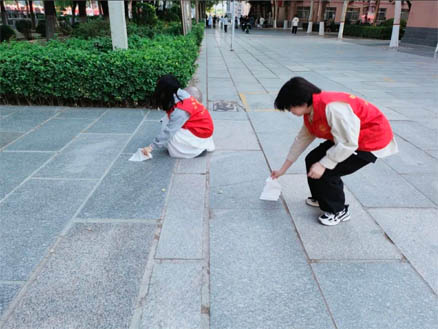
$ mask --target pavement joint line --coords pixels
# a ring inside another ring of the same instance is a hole
[[[59,154],[63,152],[66,148],[74,142],[80,134],[79,132],[77,135],[72,138],[72,140],[65,144],[62,148],[57,151],[51,151],[47,153],[53,153],[53,155],[46,160],[40,167],[35,170],[26,178],[18,185],[8,193],[1,199],[0,200],[0,204],[16,191],[18,189],[28,181],[33,178],[33,174],[34,175],[51,161]],[[87,129],[101,118],[101,116],[106,112],[103,112],[99,117],[94,120],[85,128],[83,129]],[[58,114],[62,112],[61,111],[56,113]],[[0,147],[0,152],[2,152],[1,148]],[[46,122],[50,120],[50,119],[46,121]]]
[[[140,282],[138,295],[137,295],[135,304],[134,305],[134,312],[130,324],[129,329],[138,329],[141,323],[143,314],[143,308],[144,304],[147,300],[152,276],[154,267],[156,263],[155,259],[156,253],[158,248],[159,240],[167,209],[170,197],[171,192],[173,188],[175,176],[172,168],[172,173],[167,192],[162,212],[160,218],[157,223],[154,233],[154,237],[151,244],[143,276]]]
[[[79,134],[84,135],[107,135],[124,136],[128,136],[132,134],[130,133],[107,133],[91,132],[83,132]]]
[[[335,263],[350,263],[348,264],[357,263],[375,264],[388,263],[405,263],[404,257],[399,258],[377,259],[341,259],[343,258],[337,259],[311,259],[309,260],[309,264],[316,264]]]
[[[199,264],[204,262],[204,259],[202,258],[169,258],[162,257],[158,258],[154,258],[156,264]]]
[[[35,176],[34,176],[29,179],[34,180],[49,180],[68,181],[98,181],[98,179],[84,178],[72,178],[54,177]]]
[[[18,281],[4,280],[0,280],[0,285],[21,285],[26,283],[26,281]]]
[[[50,153],[56,153],[56,151],[46,151],[30,150],[3,150],[2,153]]]
[[[74,224],[94,224],[92,223],[101,224],[138,224],[153,225],[157,225],[159,219],[127,219],[105,218],[85,218],[87,219],[80,218],[76,218],[71,222]]]
[[[244,107],[244,109],[246,112],[250,112],[249,104],[248,103],[246,97],[244,93],[239,93],[239,96],[241,100]]]

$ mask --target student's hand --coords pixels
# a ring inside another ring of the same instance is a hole
[[[273,170],[271,174],[271,178],[273,179],[277,179],[285,173],[281,170]]]
[[[152,147],[150,146],[146,146],[148,147],[144,147],[142,150],[142,152],[145,156],[149,156],[152,151]]]
[[[319,179],[324,173],[326,168],[320,163],[319,162],[315,162],[311,167],[308,173],[308,177],[312,178],[313,179]]]

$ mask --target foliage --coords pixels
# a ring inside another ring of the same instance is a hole
[[[111,32],[110,31],[110,24],[108,20],[96,19],[97,20],[92,20],[88,22],[79,24],[73,29],[72,36],[84,39],[88,39],[105,36],[110,36]]]
[[[139,25],[143,25],[150,26],[152,27],[156,25],[158,21],[158,18],[156,14],[156,10],[154,6],[150,4],[146,3],[137,3],[136,8],[137,6],[137,13],[134,18],[135,23]]]
[[[394,19],[392,18],[387,20],[386,20],[379,25],[380,26],[387,26],[392,27],[394,22]],[[401,19],[400,21],[400,25],[402,29],[406,28],[407,23],[406,20]]]
[[[345,25],[344,30],[344,35],[360,37],[367,38],[387,40],[391,39],[392,30],[392,26],[376,26],[354,25]],[[405,29],[401,28],[399,38],[402,38]]]
[[[148,104],[149,98],[153,91],[157,78],[164,74],[173,73],[185,86],[191,78],[196,68],[195,61],[198,55],[202,26],[194,26],[193,32],[186,36],[156,35],[154,39],[131,35],[129,39],[130,49],[123,51],[111,51],[111,38],[102,37],[85,40],[74,38],[63,41],[53,40],[44,45],[18,42],[0,44],[0,103],[20,103],[125,106],[135,106]]]
[[[31,34],[32,24],[30,20],[17,20],[16,23],[16,29],[24,35],[26,39],[30,40],[31,38]]]
[[[46,37],[46,21],[44,20],[40,20],[39,19],[38,24],[36,28],[36,32],[40,34],[41,34],[42,37]]]
[[[11,37],[15,35],[15,33],[13,29],[7,25],[0,25],[0,42],[7,41],[8,41],[12,38]]]

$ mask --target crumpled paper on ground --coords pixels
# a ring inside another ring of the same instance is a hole
[[[142,152],[142,149],[138,147],[137,152],[134,153],[129,160],[130,161],[139,162],[147,160],[152,159],[152,154],[149,154],[149,156],[145,156]]]
[[[272,201],[276,201],[279,199],[281,192],[281,186],[277,179],[273,180],[270,176],[266,180],[264,188],[260,196],[261,201],[262,200]]]

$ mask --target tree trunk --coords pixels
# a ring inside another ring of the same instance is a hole
[[[4,1],[2,0],[0,0],[0,7],[2,22],[3,25],[8,25],[8,18],[6,10],[4,5]]]
[[[33,5],[33,1],[27,1],[28,6],[28,10],[31,18],[32,28],[35,29],[36,25],[36,21],[34,11]]]
[[[308,23],[307,33],[311,33],[312,32],[313,24],[313,4],[314,4],[313,0],[311,0],[310,5],[310,10],[309,14]]]
[[[374,14],[375,12],[373,24],[375,26],[377,23],[378,16],[378,12],[380,7],[380,0],[376,0],[376,5],[375,10]]]
[[[105,19],[109,19],[109,14],[108,1],[100,1],[100,3],[102,7],[103,16]]]
[[[86,3],[86,1],[79,1],[78,4],[79,8],[79,12],[80,22],[83,23],[87,21]]]
[[[401,7],[401,0],[396,0],[395,4],[395,8],[393,26],[390,44],[391,49],[392,48],[397,48],[399,45],[399,37],[400,27]]]
[[[44,9],[46,21],[46,39],[49,40],[53,38],[54,37],[56,21],[56,12],[55,8],[54,1],[44,1]]]
[[[129,19],[129,1],[124,1],[124,4],[125,16],[127,22]]]
[[[349,0],[344,0],[341,17],[340,27],[339,28],[338,39],[342,39],[343,37],[343,33],[345,22],[346,13],[348,8]]]
[[[72,20],[71,24],[74,25],[76,20],[76,9],[78,2],[76,1],[72,1]]]

